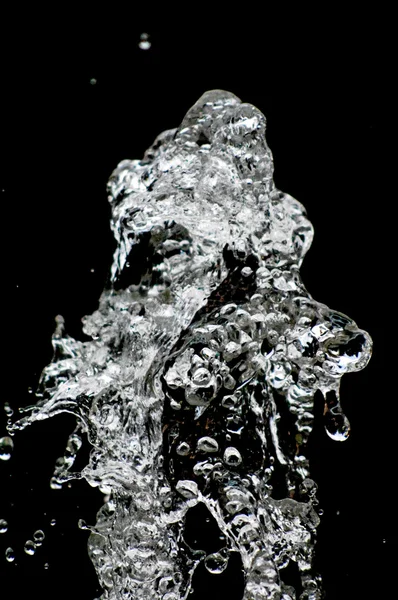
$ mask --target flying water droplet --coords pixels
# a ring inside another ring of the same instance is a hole
[[[41,530],[36,530],[33,535],[33,539],[36,545],[39,546],[40,546],[45,538],[45,535],[43,531]]]
[[[207,571],[213,574],[221,574],[226,569],[228,565],[229,556],[226,551],[225,553],[219,552],[208,555],[205,559],[204,564]]]
[[[8,524],[6,520],[2,519],[0,519],[0,533],[6,533],[8,529]]]
[[[225,463],[229,466],[234,467],[240,465],[242,462],[242,457],[239,451],[234,447],[227,447],[224,453],[223,459]]]
[[[139,48],[143,50],[147,50],[151,48],[151,43],[149,40],[149,34],[145,33],[142,33],[140,36]]]
[[[24,550],[26,554],[30,555],[34,555],[36,551],[36,544],[31,540],[27,540],[24,546]]]
[[[0,459],[4,461],[6,461],[10,459],[14,447],[14,443],[11,437],[7,436],[0,438]]]
[[[15,554],[12,548],[10,547],[8,547],[5,552],[5,557],[7,561],[11,563],[12,562],[15,560]]]

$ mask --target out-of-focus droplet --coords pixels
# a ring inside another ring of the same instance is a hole
[[[10,417],[13,415],[14,411],[10,406],[11,405],[7,402],[5,402],[4,405],[4,411],[7,416]]]
[[[151,48],[151,43],[149,40],[149,34],[145,33],[142,33],[140,36],[140,41],[138,45],[140,49],[145,50],[147,50]]]
[[[47,570],[49,567],[49,563],[45,563],[44,565],[44,569]]]
[[[56,519],[52,519],[50,522],[51,527],[52,526],[55,526],[56,524]]]
[[[62,489],[62,485],[59,482],[55,477],[52,477],[50,480],[50,485],[51,489],[57,490]]]
[[[45,538],[45,535],[43,531],[41,530],[36,530],[33,535],[33,539],[36,545],[39,546],[40,546]]]
[[[6,461],[10,459],[14,447],[14,443],[11,437],[7,436],[0,438],[0,459],[4,461]]]
[[[10,547],[8,547],[5,552],[5,557],[8,562],[13,562],[15,559],[15,554],[12,548]]]
[[[97,83],[97,79],[95,78],[91,78],[90,80],[90,84],[92,85],[96,85]]]
[[[31,540],[27,540],[24,546],[24,550],[26,554],[30,555],[34,555],[36,550],[36,544]]]
[[[3,533],[7,532],[8,528],[8,524],[6,520],[2,519],[0,519],[0,533]]]

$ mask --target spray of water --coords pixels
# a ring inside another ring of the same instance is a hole
[[[340,442],[349,436],[349,424],[339,404],[339,385],[342,374],[363,369],[371,356],[371,338],[349,318],[312,299],[301,281],[299,269],[314,235],[302,204],[274,187],[272,156],[265,139],[266,117],[257,109],[224,90],[207,91],[188,112],[179,128],[161,133],[141,160],[124,160],[111,175],[108,186],[112,215],[111,224],[117,243],[109,284],[100,297],[98,310],[83,319],[83,331],[91,340],[83,343],[68,336],[60,316],[53,336],[54,358],[42,373],[35,403],[26,416],[9,427],[12,434],[33,423],[67,411],[76,416],[76,428],[69,437],[63,459],[58,459],[51,485],[56,488],[71,479],[83,478],[108,496],[90,533],[89,552],[103,590],[103,599],[180,600],[188,598],[195,569],[202,563],[211,574],[223,573],[233,552],[238,554],[244,571],[244,600],[316,600],[322,597],[320,578],[313,572],[313,557],[318,517],[315,481],[311,480],[306,447],[314,422],[314,395],[322,394],[324,401],[324,426],[329,437]],[[201,502],[216,522],[223,542],[215,553],[191,549],[184,536],[187,513]],[[78,473],[72,468],[84,434],[92,446],[89,463]],[[284,569],[293,562],[297,566],[301,582],[298,590],[284,583]]]

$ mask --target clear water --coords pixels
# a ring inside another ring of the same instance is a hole
[[[201,563],[212,575],[224,572],[233,553],[239,554],[245,578],[244,600],[316,600],[322,597],[320,577],[312,570],[318,520],[316,483],[312,480],[305,448],[314,424],[314,394],[324,396],[324,426],[329,437],[339,442],[349,437],[350,425],[340,406],[339,389],[341,375],[365,368],[371,354],[371,338],[349,318],[312,299],[300,278],[300,267],[313,238],[313,229],[301,204],[273,186],[273,159],[265,139],[266,117],[257,109],[228,92],[216,90],[205,93],[188,112],[179,128],[161,133],[141,160],[124,160],[111,175],[108,186],[112,215],[111,226],[117,242],[109,283],[100,297],[98,310],[83,318],[83,330],[91,341],[79,342],[67,334],[63,318],[59,315],[53,339],[54,357],[42,374],[34,405],[27,409],[27,415],[9,427],[10,435],[32,424],[66,411],[76,416],[76,427],[69,437],[63,458],[57,460],[51,485],[54,489],[75,478],[84,478],[90,485],[99,487],[108,499],[98,512],[96,524],[90,528],[89,553],[106,599],[183,600],[191,593],[193,573]],[[185,538],[186,516],[198,504],[205,506],[219,528],[222,547],[211,553],[192,549]],[[92,447],[88,464],[78,473],[72,467],[86,434]],[[300,593],[284,583],[284,569],[294,562],[301,578]],[[45,537],[38,530],[24,548],[32,554]],[[1,438],[3,460],[13,450],[8,438]],[[7,560],[13,560],[13,550],[7,549]]]

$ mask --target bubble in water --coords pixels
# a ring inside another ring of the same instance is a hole
[[[205,453],[212,453],[217,452],[219,447],[217,442],[214,438],[207,436],[203,436],[205,437],[200,438],[197,443],[197,451]]]
[[[31,540],[27,540],[24,546],[24,550],[26,554],[30,555],[34,555],[36,550],[36,544]]]
[[[13,562],[15,559],[15,554],[12,548],[10,547],[8,547],[5,552],[5,557],[8,562]]]
[[[145,33],[142,33],[140,36],[139,48],[143,50],[147,50],[151,48],[151,43],[149,40],[149,34]]]
[[[229,466],[236,466],[240,465],[242,461],[242,457],[239,451],[234,447],[227,447],[224,453],[224,454],[223,458],[225,463]]]
[[[228,564],[229,557],[227,552],[222,553],[218,552],[207,556],[204,562],[205,567],[210,573],[215,574],[220,574],[227,568]]]
[[[176,485],[176,490],[183,496],[188,499],[198,497],[198,486],[196,482],[189,480],[179,480]]]
[[[0,519],[0,533],[3,533],[7,532],[8,528],[8,524],[6,520],[2,519]]]
[[[36,545],[39,546],[40,546],[45,538],[45,535],[43,531],[41,530],[36,530],[33,535],[33,539]]]
[[[5,436],[5,437],[0,438],[0,459],[4,461],[6,461],[10,459],[14,446],[13,440],[9,436]]]

